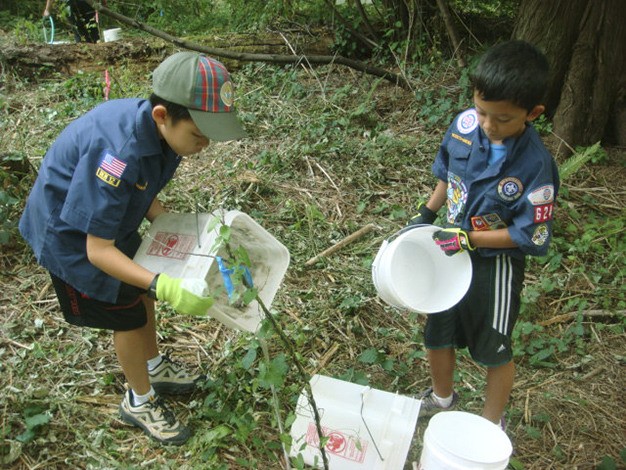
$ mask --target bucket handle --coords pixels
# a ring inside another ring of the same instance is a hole
[[[430,224],[415,224],[411,225],[408,225],[402,228],[390,236],[387,240],[388,243],[390,243],[398,237],[404,233],[414,229],[417,228],[423,227],[430,226]]]
[[[363,422],[370,438],[376,450],[381,461],[385,460],[381,453],[375,440],[366,422],[363,414],[363,410],[365,402],[365,398],[366,394],[371,391],[371,387],[367,386],[361,393],[361,404],[360,415]]]
[[[53,44],[54,42],[55,30],[55,26],[54,21],[51,15],[47,17],[47,22],[45,16],[43,19],[43,28],[44,42],[48,44]],[[50,31],[50,38],[48,41],[48,32],[47,28],[49,27]]]

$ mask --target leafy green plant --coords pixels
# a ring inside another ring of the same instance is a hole
[[[26,429],[20,435],[16,436],[16,440],[23,443],[28,443],[35,439],[37,435],[43,428],[46,425],[51,421],[51,415],[42,406],[29,406],[23,410],[24,425]]]
[[[595,163],[605,158],[607,153],[600,147],[600,141],[589,147],[578,148],[573,156],[560,165],[559,169],[559,173],[562,180],[566,180],[578,171],[590,161]]]
[[[17,235],[17,225],[19,217],[19,209],[24,198],[28,190],[29,179],[25,178],[29,170],[29,166],[27,161],[22,154],[16,153],[10,153],[0,157],[0,246],[7,244]]]

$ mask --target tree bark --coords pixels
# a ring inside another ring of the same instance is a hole
[[[514,29],[512,35],[514,39],[522,39],[534,44],[544,52],[550,64],[550,80],[545,101],[547,115],[552,117],[556,111],[573,51],[573,47],[578,35],[578,26],[589,0],[549,0],[522,0]]]
[[[452,19],[446,0],[437,0],[437,4],[444,21],[451,43],[454,49],[454,54],[457,58],[457,64],[462,68],[466,66],[466,63],[463,54],[460,41],[456,27]]]
[[[624,59],[626,38],[625,33],[626,16],[623,12],[623,5],[618,5],[619,0],[608,0],[600,2],[589,2],[579,27],[579,35],[574,47],[569,69],[561,95],[559,106],[554,117],[555,132],[567,142],[587,146],[603,139],[608,131],[610,117],[613,113],[612,105],[617,101],[620,81],[624,72]]]
[[[624,80],[626,48],[626,12],[620,0],[605,0],[601,1],[587,0],[522,0],[513,37],[526,40],[535,44],[544,51],[551,65],[551,78],[546,99],[547,115],[553,117],[554,133],[571,147],[588,146],[609,136],[614,141],[621,142],[626,141],[624,119]],[[563,157],[570,152],[564,147],[558,153]]]

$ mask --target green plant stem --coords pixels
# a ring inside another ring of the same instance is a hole
[[[323,445],[324,439],[323,433],[321,427],[321,420],[310,384],[310,376],[306,371],[300,362],[294,349],[292,344],[260,298],[257,294],[256,299],[264,313],[266,318],[270,321],[272,327],[279,337],[292,359],[304,384],[305,393],[307,394],[307,398],[312,408],[320,445],[319,446],[325,470],[329,470],[329,462]]]

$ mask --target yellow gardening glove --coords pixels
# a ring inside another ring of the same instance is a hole
[[[206,283],[203,279],[189,279],[173,278],[162,272],[158,277],[156,287],[156,299],[168,302],[178,313],[193,315],[205,315],[214,302],[214,299],[206,294],[208,287]]]

